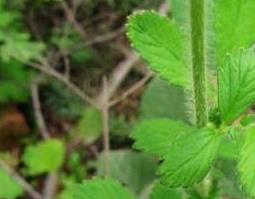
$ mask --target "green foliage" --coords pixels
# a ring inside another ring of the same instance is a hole
[[[28,62],[32,59],[40,60],[45,45],[39,42],[35,42],[31,41],[29,34],[24,31],[21,27],[22,19],[17,9],[13,8],[7,8],[8,1],[1,0],[0,5],[0,16],[1,20],[0,25],[0,43],[1,47],[0,60],[1,58],[0,65],[0,102],[13,101],[24,101],[27,96],[27,92],[26,87],[29,79],[27,70],[23,69],[21,64],[17,63],[17,60],[23,64]]]
[[[255,41],[255,30],[254,23],[255,17],[254,12],[255,6],[255,2],[251,0],[246,1],[240,0],[216,0],[215,3],[214,18],[215,16],[214,22],[216,41],[216,47],[218,62],[221,63],[224,59],[227,53],[232,53],[241,48],[249,48]]]
[[[0,102],[21,101],[23,101],[27,99],[28,93],[27,89],[27,85],[29,78],[29,74],[27,70],[19,63],[15,61],[11,61],[11,62],[0,64]]]
[[[159,73],[161,77],[176,85],[181,86],[186,86],[190,83],[188,77],[188,69],[186,63],[185,38],[183,34],[177,25],[166,17],[164,17],[154,12],[148,11],[140,12],[133,15],[129,18],[128,27],[128,36],[131,41],[133,45],[140,53],[144,59],[150,63],[150,67],[154,70]]]
[[[87,107],[89,108],[86,108],[81,118],[78,123],[77,127],[75,130],[77,134],[83,138],[87,144],[91,143],[97,139],[101,134],[102,132],[102,119],[100,111],[98,109],[91,107]]]
[[[190,5],[189,0],[181,0],[183,1],[175,0],[169,0],[169,4],[171,5],[173,18],[174,18],[179,25],[183,27],[181,28],[189,29],[189,22],[190,18],[189,13]]]
[[[42,52],[44,49],[44,45],[41,43],[32,42],[30,41],[30,37],[27,33],[23,33],[16,32],[12,33],[4,33],[2,40],[0,37],[0,39],[4,44],[2,45],[1,52],[1,57],[4,62],[8,62],[13,58],[24,63],[28,62],[32,59],[39,59],[41,56]]]
[[[126,150],[120,150],[116,151],[111,151],[109,154],[110,159],[109,164],[110,169],[109,176],[114,179],[115,179],[124,184],[129,188],[133,190],[134,193],[140,194],[145,188],[147,186],[152,183],[156,176],[156,172],[157,162],[154,157],[140,153],[130,151]],[[102,153],[99,158],[97,165],[97,171],[99,176],[104,176],[105,172],[105,160],[104,153]]]
[[[177,120],[188,120],[188,114],[186,109],[185,92],[182,88],[168,84],[169,83],[165,81],[157,78],[151,82],[143,95],[140,109],[141,115],[140,117],[143,119],[152,119],[157,117],[160,118],[169,118]],[[157,102],[157,106],[155,106],[155,101]]]
[[[142,149],[147,152],[161,156],[161,157],[168,153],[169,149],[170,146],[174,143],[176,138],[187,132],[189,130],[189,126],[181,122],[169,120],[170,119],[149,119],[141,122],[137,125],[133,131],[132,136],[136,141],[134,145],[134,147],[141,150]]]
[[[23,195],[23,190],[21,186],[16,182],[16,180],[9,176],[6,172],[1,169],[0,170],[0,198],[9,199],[14,199],[19,197]]]
[[[188,126],[181,122],[177,122],[166,119],[156,119],[152,120],[146,120],[139,123],[132,134],[136,141],[134,146],[139,149],[143,149],[144,151],[159,155],[164,159],[163,163],[160,167],[159,172],[163,183],[171,187],[186,186],[190,186],[201,181],[206,175],[214,161],[221,141],[221,137],[215,129],[208,128],[197,130]]]
[[[103,179],[85,180],[83,184],[78,186],[75,193],[73,198],[78,199],[127,199],[134,199],[134,196],[125,188],[120,185],[117,181],[113,180],[106,178],[108,179],[102,180]]]
[[[239,52],[228,56],[224,65],[221,66],[219,70],[219,106],[222,118],[225,123],[230,123],[238,117],[252,105],[255,101],[255,79],[254,81],[255,73],[255,55],[253,49],[249,49],[247,50],[242,50]]]
[[[135,147],[154,154],[160,155],[163,161],[159,169],[162,182],[170,187],[191,186],[201,181],[207,174],[216,157],[219,149],[219,157],[236,161],[243,138],[241,134],[254,122],[254,116],[239,118],[255,102],[254,63],[255,56],[254,51],[251,47],[255,42],[255,31],[253,23],[255,19],[254,11],[255,7],[255,2],[250,0],[218,0],[214,2],[195,0],[191,4],[187,1],[170,0],[172,11],[172,16],[176,23],[153,12],[144,12],[136,13],[130,17],[128,24],[128,36],[135,48],[150,65],[152,69],[159,73],[161,77],[167,79],[170,83],[190,89],[186,84],[192,84],[188,77],[191,69],[193,77],[194,96],[189,96],[194,103],[196,108],[197,127],[189,126],[164,119],[155,119],[139,122],[132,135],[135,140]],[[252,175],[254,158],[253,134],[249,134],[241,151],[242,156],[239,165],[239,169],[241,173],[241,181],[251,196],[255,196],[254,180]],[[212,83],[207,89],[207,67],[218,68],[218,108],[213,101],[209,118],[214,122],[215,128],[208,124],[208,116],[207,91],[215,96],[217,92],[211,92]],[[146,109],[156,112],[155,117],[162,117],[161,112],[154,111],[157,107],[151,103]],[[217,181],[211,193],[211,198],[218,198]],[[157,88],[154,95],[158,97],[160,88]],[[173,119],[179,118],[178,112],[173,115]],[[170,114],[169,109],[170,105],[165,110]],[[191,56],[193,61],[188,61]],[[172,89],[166,89],[172,93]]]
[[[70,180],[65,180],[63,184],[64,184],[64,190],[59,194],[57,198],[60,199],[75,199],[74,196],[77,190],[77,188],[79,185],[79,184],[74,182]]]
[[[65,147],[63,142],[59,140],[55,139],[51,139],[51,140],[44,141],[32,146],[28,146],[25,151],[23,155],[22,159],[26,166],[26,172],[30,175],[37,175],[49,172],[53,172],[58,170],[62,165],[64,160],[65,152]]]
[[[150,196],[150,199],[169,199],[169,196],[171,196],[171,199],[182,199],[182,194],[180,190],[173,189],[169,189],[165,187],[159,183],[156,183]]]
[[[216,157],[219,146],[221,139],[220,135],[213,129],[201,129],[183,136],[178,139],[169,147],[169,151],[165,154],[163,163],[160,167],[159,172],[162,176],[162,182],[167,185],[171,187],[186,186],[184,187],[190,186],[201,181],[205,177],[213,163]]]
[[[242,147],[240,154],[240,158],[238,166],[238,168],[240,175],[240,180],[245,190],[251,197],[255,196],[255,155],[254,157],[255,151],[255,128],[253,125],[246,130],[245,140]]]

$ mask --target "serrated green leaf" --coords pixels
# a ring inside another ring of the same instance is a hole
[[[176,187],[183,186],[185,187],[193,185],[200,182],[206,175],[209,171],[216,157],[217,152],[220,144],[221,138],[219,134],[213,129],[204,129],[200,129],[195,132],[187,134],[181,137],[169,147],[168,153],[164,156],[164,161],[159,169],[159,173],[164,184],[170,187]]]
[[[153,157],[146,154],[134,152],[127,150],[119,150],[117,151],[111,151],[109,154],[109,172],[108,176],[112,178],[117,180],[123,184],[125,184],[128,188],[132,189],[134,193],[140,194],[146,186],[154,181],[156,177],[157,160]],[[98,176],[105,176],[105,157],[103,152],[99,157],[97,164],[97,172]]]
[[[189,84],[188,77],[188,69],[186,65],[185,38],[178,26],[178,25],[171,21],[166,17],[160,15],[155,12],[149,11],[145,11],[143,12],[139,12],[133,15],[129,18],[128,25],[128,36],[134,46],[139,52],[145,60],[149,62],[151,68],[159,73],[161,77],[176,85],[182,86],[186,86]]]
[[[227,53],[231,53],[237,50],[242,47],[247,48],[251,46],[251,45],[255,43],[255,28],[254,24],[255,18],[254,12],[255,8],[255,0],[215,0],[215,8],[214,12],[215,20],[216,40],[217,44],[217,56],[220,63],[222,59],[223,60]]]
[[[21,186],[11,177],[5,172],[1,169],[0,170],[0,198],[9,199],[14,199],[19,197],[23,195],[23,190]]]
[[[251,126],[246,130],[245,135],[245,139],[243,145],[241,149],[239,162],[238,164],[238,168],[240,176],[240,180],[245,190],[251,197],[255,197],[255,143],[255,126]]]
[[[253,49],[246,50],[241,50],[237,53],[232,54],[227,56],[225,63],[219,69],[219,107],[221,115],[223,121],[227,123],[231,123],[233,121],[238,117],[252,105],[255,101],[255,55]]]
[[[65,148],[64,143],[59,140],[55,139],[50,140],[44,141],[32,146],[28,146],[25,151],[23,156],[22,159],[26,166],[27,172],[30,175],[37,175],[49,172],[53,172],[59,169],[63,163],[65,154]]]
[[[83,184],[79,186],[74,195],[74,199],[121,199],[134,199],[134,196],[125,188],[121,186],[121,184],[114,180],[108,179],[102,180],[104,179],[96,179],[92,180],[85,180]]]
[[[149,119],[141,122],[136,126],[132,133],[132,137],[136,140],[135,141],[134,147],[138,149],[143,150],[150,153],[158,155],[162,157],[163,156],[168,152],[169,148],[171,145],[176,139],[179,136],[190,130],[188,130],[189,128],[190,127],[182,122],[165,119]]]

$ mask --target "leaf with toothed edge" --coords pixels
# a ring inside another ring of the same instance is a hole
[[[74,199],[135,199],[135,198],[128,189],[125,188],[118,182],[109,178],[105,179],[101,179],[97,178],[96,179],[84,181],[81,185],[79,185],[74,193]]]
[[[215,16],[214,22],[216,41],[217,56],[219,63],[223,62],[227,52],[232,53],[240,48],[240,47],[247,48],[251,47],[255,42],[255,28],[254,24],[255,18],[254,12],[255,8],[255,0],[215,0],[214,3],[214,10]]]
[[[224,122],[229,123],[233,122],[237,118],[252,105],[255,101],[255,54],[253,48],[245,50],[243,49],[236,53],[228,55],[224,64],[219,69],[219,105],[221,116]]]
[[[201,129],[183,136],[174,142],[169,148],[168,153],[164,156],[164,160],[159,169],[159,173],[161,176],[162,183],[170,187],[180,187],[178,186],[188,187],[200,182],[208,173],[216,157],[219,146],[221,141],[221,137],[215,129],[204,128],[206,129]]]
[[[134,147],[137,149],[141,149],[149,153],[153,154],[158,155],[162,157],[168,152],[169,148],[171,145],[176,139],[178,137],[182,135],[188,131],[191,131],[189,126],[182,122],[178,121],[174,121],[169,119],[163,118],[159,119],[149,119],[141,121],[135,128],[132,133],[132,137],[136,140],[135,141]]]
[[[255,197],[255,148],[255,126],[253,125],[248,128],[245,133],[245,139],[243,145],[241,149],[239,161],[238,165],[238,169],[240,177],[241,184],[242,184],[245,191],[246,191],[248,195],[252,197],[252,198]]]
[[[188,76],[189,72],[186,62],[187,57],[185,43],[185,37],[178,25],[174,22],[163,16],[153,11],[141,11],[134,14],[129,18],[128,23],[128,37],[131,41],[134,47],[149,64],[152,70],[154,70],[159,73],[160,76],[168,81],[173,84],[186,87],[190,84]]]

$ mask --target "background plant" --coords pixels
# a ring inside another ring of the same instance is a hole
[[[89,1],[20,0],[10,1],[0,0],[0,43],[1,47],[0,74],[0,198],[57,198],[68,199],[72,198],[91,199],[137,198],[146,199],[183,198],[247,198],[246,194],[253,196],[253,113],[253,79],[254,57],[252,47],[254,40],[253,15],[254,5],[253,1],[230,0],[200,1],[165,1],[145,0],[111,1],[107,0]],[[136,11],[128,20],[127,30],[129,39],[147,62],[143,63],[129,47],[125,33],[126,17],[135,10],[152,9],[160,11]],[[130,150],[135,139],[134,147],[145,152]],[[146,67],[147,63],[158,75],[153,73]],[[240,182],[243,188],[241,192]]]

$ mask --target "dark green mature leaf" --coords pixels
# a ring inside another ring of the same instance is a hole
[[[18,62],[14,61],[9,62],[4,64],[0,64],[0,102],[21,101],[25,101],[29,95],[28,89],[29,75],[30,75],[26,68]]]
[[[25,152],[22,158],[24,162],[27,167],[27,171],[29,175],[36,175],[55,171],[59,169],[63,163],[64,159],[65,151],[65,147],[63,143],[59,140],[54,139],[50,140],[44,141],[33,146],[28,146],[25,151]]]
[[[213,129],[202,129],[189,134],[182,136],[171,145],[167,153],[164,158],[165,159],[163,163],[159,169],[159,173],[162,177],[162,182],[166,185],[173,187],[183,186],[185,187],[190,186],[201,181],[205,177],[213,163],[217,153],[220,144],[221,138],[219,134]]]
[[[170,120],[168,119],[149,119],[141,122],[137,125],[133,131],[132,136],[135,140],[136,141],[134,145],[135,148],[144,150],[145,151],[153,154],[160,155],[161,157],[168,153],[169,149],[169,148],[174,141],[175,141],[178,136],[180,136],[186,132],[189,131],[189,126],[182,122]]]
[[[185,38],[178,26],[173,22],[166,17],[160,15],[155,12],[149,11],[142,11],[144,12],[139,12],[133,15],[129,18],[128,27],[128,37],[132,42],[134,46],[140,53],[145,60],[149,62],[151,68],[159,73],[161,77],[166,79],[170,82],[176,85],[182,86],[186,86],[189,84],[188,77],[188,69],[186,63],[186,59]]]
[[[139,153],[126,150],[119,150],[117,151],[111,151],[109,154],[110,159],[109,162],[109,176],[115,179],[124,184],[131,189],[136,193],[139,194],[143,191],[145,187],[152,183],[156,179],[156,174],[157,162],[155,158],[143,153]],[[97,164],[97,171],[99,176],[105,176],[105,157],[103,152],[99,157]]]
[[[239,163],[238,164],[238,168],[240,175],[240,181],[244,188],[251,197],[255,197],[255,126],[250,126],[246,131],[245,140],[241,150]]]
[[[23,190],[21,186],[11,177],[5,172],[4,171],[0,169],[0,198],[7,199],[14,199],[21,196],[23,194]]]
[[[249,49],[247,50],[242,50],[237,53],[228,56],[224,64],[219,69],[219,105],[221,116],[224,122],[230,123],[238,117],[252,105],[255,101],[255,55],[253,49]]]
[[[251,45],[255,43],[255,28],[254,24],[255,18],[254,12],[255,8],[255,0],[215,0],[215,27],[216,31],[217,51],[217,56],[220,63],[224,60],[224,58],[228,52],[231,53],[235,51],[241,47],[246,48],[250,47]]]
[[[121,184],[114,180],[108,179],[103,180],[101,179],[96,179],[92,180],[88,180],[84,181],[84,183],[77,188],[73,198],[76,199],[134,199],[134,196],[125,188],[121,186]]]

